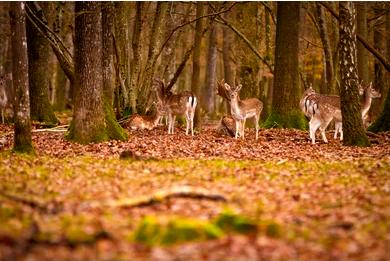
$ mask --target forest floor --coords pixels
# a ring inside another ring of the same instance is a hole
[[[64,140],[63,133],[33,132],[33,141],[37,153],[36,157],[17,155],[11,152],[13,135],[11,126],[0,125],[0,260],[389,260],[390,240],[390,133],[371,136],[372,146],[368,148],[344,147],[328,133],[329,145],[319,141],[315,146],[309,143],[307,132],[295,130],[260,129],[259,140],[254,140],[254,129],[247,129],[245,140],[238,140],[222,135],[212,128],[207,126],[193,137],[185,135],[183,128],[176,128],[176,135],[168,135],[166,128],[160,127],[150,131],[131,131],[127,142],[113,141],[82,146]]]

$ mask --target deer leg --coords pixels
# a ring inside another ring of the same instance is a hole
[[[194,122],[192,117],[190,124],[191,122],[191,135],[194,136],[193,131],[193,127],[194,123],[193,125]]]
[[[242,131],[242,137],[244,140],[244,134],[245,128],[246,118],[245,118],[241,121],[242,127],[241,125]]]
[[[258,125],[259,116],[255,116],[254,119],[255,122],[254,122],[256,130],[256,141],[258,139],[258,135],[259,123]]]
[[[236,123],[236,127],[235,138],[237,139],[240,126],[240,122],[241,121],[237,120],[234,122]]]
[[[2,120],[2,124],[4,124],[5,123],[4,118],[4,109],[1,109]]]
[[[176,115],[172,115],[174,116],[171,118],[173,118],[172,123],[172,127],[171,134],[174,134],[174,127]]]
[[[173,115],[169,114],[168,117],[168,134],[171,134],[172,126],[173,119]]]
[[[310,137],[313,145],[314,143],[315,145],[315,134],[317,130],[321,125],[321,123],[320,119],[318,119],[314,117],[312,117],[309,123],[310,133]]]

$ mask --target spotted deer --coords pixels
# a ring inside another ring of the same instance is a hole
[[[2,121],[3,125],[5,121],[4,116],[5,118],[5,111],[8,100],[6,90],[6,84],[5,79],[6,78],[2,77],[0,79],[0,107],[1,113]]]
[[[187,136],[191,130],[191,135],[193,136],[194,121],[194,117],[197,104],[197,98],[192,92],[186,91],[177,94],[173,94],[171,91],[167,91],[164,82],[159,79],[155,79],[154,84],[154,90],[156,94],[158,102],[160,102],[163,106],[168,115],[168,134],[174,134],[174,125],[176,116],[180,115],[184,115],[186,120],[186,134]]]
[[[338,132],[340,135],[340,140],[343,140],[342,121],[340,97],[336,95],[327,95],[315,93],[313,89],[305,91],[305,92],[300,105],[306,116],[308,116],[310,119],[309,125],[310,137],[312,144],[315,144],[315,134],[318,129],[320,129],[321,135],[324,142],[327,143],[328,141],[325,134],[325,131],[330,122],[334,119],[335,121],[335,130],[334,137],[336,140]],[[371,85],[365,88],[359,85],[359,95],[365,94],[365,98],[361,109],[362,119],[369,109],[373,97],[379,95],[376,91],[372,89]]]
[[[263,103],[259,99],[255,98],[249,98],[242,101],[239,96],[239,92],[243,86],[241,84],[235,87],[231,87],[229,84],[225,83],[224,86],[228,94],[230,101],[231,114],[234,119],[236,124],[236,129],[235,136],[236,140],[240,135],[244,140],[244,134],[246,119],[253,117],[256,130],[256,140],[258,139],[258,135],[259,123],[260,115],[263,108]]]
[[[361,105],[361,115],[363,122],[364,126],[367,127],[367,118],[368,112],[372,104],[372,99],[381,97],[381,94],[376,90],[372,87],[372,83],[369,84],[369,85],[362,87],[359,89],[360,95],[363,95],[363,101]],[[340,133],[340,140],[344,139],[343,138],[342,125],[342,119],[335,119],[335,132],[334,136],[335,140],[337,138],[337,134]]]
[[[163,107],[161,103],[157,103],[157,107],[156,112],[152,115],[140,115],[136,114],[131,116],[128,121],[124,124],[124,127],[127,128],[134,130],[143,130],[145,129],[150,130],[157,126],[161,117],[165,112]]]

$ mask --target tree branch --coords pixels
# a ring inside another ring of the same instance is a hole
[[[381,53],[380,53],[373,47],[363,38],[360,35],[356,34],[357,39],[361,42],[364,47],[372,54],[373,54],[376,59],[379,60],[387,71],[390,72],[390,63],[383,57]],[[324,2],[317,2],[326,8],[338,21],[339,19],[339,15],[333,9],[333,8],[326,3]]]

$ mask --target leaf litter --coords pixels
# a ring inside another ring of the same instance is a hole
[[[339,141],[331,139],[329,144],[320,143],[311,146],[306,131],[275,129],[259,131],[259,140],[254,140],[254,129],[246,130],[246,140],[238,140],[221,134],[213,128],[207,127],[193,137],[185,135],[182,128],[175,129],[176,135],[168,135],[165,128],[131,132],[127,142],[111,141],[99,144],[79,145],[66,141],[61,132],[33,132],[33,141],[38,155],[34,157],[10,154],[13,138],[11,126],[0,125],[0,260],[222,260],[386,260],[390,242],[390,134],[370,135],[373,145],[369,148],[343,147]],[[235,229],[248,223],[251,232]],[[229,220],[229,225],[217,226],[217,220]],[[222,198],[227,200],[213,200],[213,197]]]

